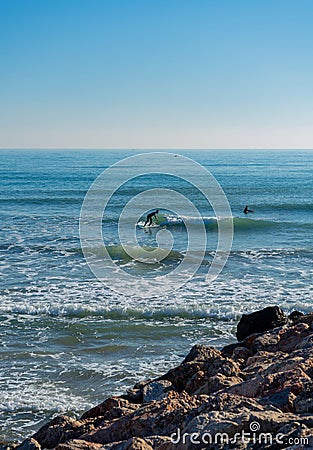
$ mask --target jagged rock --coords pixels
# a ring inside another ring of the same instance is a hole
[[[151,449],[162,450],[166,450],[167,444],[171,442],[170,438],[166,436],[152,436],[144,439],[138,438],[132,438],[127,441],[117,442],[103,445],[101,450],[118,450],[141,449],[146,450]]]
[[[294,314],[288,320],[276,306],[270,309],[266,327],[272,325],[264,332],[257,331],[245,337],[243,341],[226,347],[221,351],[208,346],[198,345],[194,346],[181,364],[155,380],[147,380],[139,382],[124,396],[110,398],[88,411],[78,420],[65,416],[57,417],[43,427],[34,435],[39,447],[25,450],[41,450],[39,446],[61,450],[204,450],[253,450],[274,450],[287,447],[263,445],[252,446],[237,442],[235,446],[216,445],[211,446],[188,443],[173,444],[170,437],[176,433],[209,433],[213,436],[217,433],[228,433],[230,438],[237,432],[248,431],[252,422],[258,423],[262,432],[284,432],[289,438],[313,436],[313,314],[308,315]],[[253,320],[269,312],[267,308],[254,314]]]
[[[132,412],[139,407],[139,405],[130,403],[129,401],[120,397],[111,397],[95,407],[86,412],[82,415],[81,420],[92,419],[90,418],[100,417],[105,415],[106,420],[111,420],[121,416],[126,415]]]
[[[25,440],[17,447],[16,446],[16,450],[41,450],[41,447],[39,443],[33,438],[29,438]]]
[[[298,422],[294,422],[296,423],[291,423],[284,426],[278,430],[278,434],[282,434],[284,442],[299,442],[296,444],[284,448],[291,450],[311,450],[313,447],[313,439],[312,430],[305,425]],[[302,445],[299,438],[305,438],[306,442],[302,441]],[[272,447],[264,447],[265,450],[272,450]]]
[[[283,426],[296,421],[297,417],[290,413],[283,413],[275,411],[253,411],[245,410],[237,413],[226,411],[212,411],[208,413],[201,414],[191,418],[187,416],[180,430],[181,437],[185,432],[190,437],[186,439],[188,444],[184,447],[179,445],[182,441],[177,442],[176,448],[189,450],[195,449],[190,439],[192,433],[198,433],[200,442],[202,437],[206,432],[206,438],[212,437],[213,443],[215,437],[220,433],[226,433],[229,438],[233,438],[236,433],[251,432],[250,424],[255,423],[258,429],[264,433],[270,433],[275,434]],[[199,444],[196,448],[208,448],[207,446]],[[178,441],[178,436],[176,436],[176,440]],[[176,449],[173,445],[173,450]]]
[[[144,405],[132,414],[106,424],[96,430],[83,436],[84,440],[106,444],[111,442],[127,440],[134,436],[143,437],[155,435],[168,435],[184,420],[185,414],[195,407],[199,406],[200,402],[198,398],[190,396],[184,392],[180,394],[171,391],[167,398],[160,402],[154,402]]]
[[[12,443],[2,442],[0,442],[0,450],[12,450],[10,449],[17,446]]]
[[[280,409],[281,411],[286,412],[290,412],[294,411],[294,401],[296,397],[292,392],[290,388],[287,388],[280,391],[269,396],[264,397],[259,400],[261,404],[274,406]]]
[[[231,356],[237,362],[243,363],[248,360],[247,359],[253,355],[252,351],[245,347],[239,346],[235,348],[234,349]]]
[[[170,381],[166,380],[159,380],[161,381],[157,381],[146,384],[143,388],[143,393],[142,391],[143,398],[143,402],[145,403],[153,401],[159,401],[167,397],[168,393],[171,389],[172,388],[172,384]]]
[[[126,396],[129,401],[133,403],[142,403],[143,398],[142,397],[142,389],[137,389],[133,388],[127,390],[127,394]]]
[[[306,385],[304,389],[297,397],[294,402],[294,408],[297,413],[313,413],[313,383],[311,382]]]
[[[221,352],[214,348],[215,347],[200,345],[196,344],[198,345],[194,345],[190,351],[181,364],[184,364],[188,362],[193,362],[204,361],[218,358],[221,356]]]
[[[260,333],[288,323],[288,319],[280,308],[276,306],[272,307],[267,307],[259,311],[257,311],[247,315],[243,314],[237,327],[237,331],[236,334],[238,341],[242,341],[244,339],[248,336],[255,333]]]
[[[288,315],[288,319],[289,319],[293,322],[297,320],[303,316],[304,316],[304,313],[297,311],[293,311],[292,313]]]
[[[234,350],[238,347],[242,347],[242,345],[244,344],[236,342],[238,343],[234,343],[224,346],[221,351],[221,352],[224,357],[227,356],[231,357],[233,354]]]
[[[59,444],[78,437],[89,431],[92,426],[88,423],[81,421],[76,420],[67,416],[58,416],[51,421],[45,425],[36,433],[32,437],[44,448],[50,449],[55,447]]]
[[[78,439],[74,439],[58,445],[55,449],[56,450],[99,450],[102,446],[101,444],[93,443]]]
[[[179,366],[171,370],[159,379],[164,380],[169,380],[177,391],[180,392],[184,390],[190,394],[199,393],[210,393],[221,388],[240,381],[239,379],[240,369],[237,363],[231,359],[226,357],[223,357],[220,351],[215,350],[209,353],[209,357],[205,360],[194,361],[183,363]],[[207,389],[203,387],[207,385]]]
[[[299,317],[299,318],[295,320],[295,323],[305,323],[312,327],[313,323],[313,313],[309,313]]]
[[[153,450],[153,447],[145,440],[141,438],[135,437],[121,443],[119,443],[112,447],[108,447],[112,450]],[[107,447],[105,446],[102,448],[104,449]]]

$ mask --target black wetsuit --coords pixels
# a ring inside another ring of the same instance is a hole
[[[243,210],[244,214],[248,214],[249,212],[253,213],[254,211],[248,209],[248,206],[245,206],[244,211]]]
[[[156,215],[158,212],[158,210],[157,210],[153,212],[148,214],[147,217],[146,221],[144,225],[145,227],[148,222],[149,227],[151,224],[152,226],[152,218],[155,217],[156,217]]]

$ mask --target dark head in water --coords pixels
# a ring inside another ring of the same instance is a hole
[[[243,214],[253,213],[254,211],[253,210],[249,210],[247,205],[246,205],[243,212],[245,213]]]

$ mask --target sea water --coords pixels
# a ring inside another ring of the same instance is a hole
[[[207,235],[206,250],[201,266],[193,278],[179,289],[165,295],[160,288],[148,298],[142,298],[137,290],[124,294],[113,291],[96,278],[85,261],[79,238],[79,217],[85,194],[96,177],[117,161],[142,152],[131,151],[51,150],[1,150],[0,155],[1,184],[0,195],[0,275],[1,279],[0,324],[0,439],[20,439],[32,433],[55,415],[68,414],[77,417],[84,411],[114,394],[122,394],[137,381],[155,377],[178,364],[194,343],[222,346],[235,340],[236,323],[240,315],[270,305],[280,305],[287,314],[295,309],[305,312],[312,311],[313,155],[312,151],[181,151],[171,152],[187,156],[202,165],[212,173],[224,191],[231,207],[234,224],[234,241],[227,264],[214,283],[208,284],[205,279],[216,249],[218,231],[213,210],[196,188],[182,179],[164,174],[146,174],[121,186],[110,201],[102,220],[103,240],[117,266],[145,279],[148,287],[152,277],[172,272],[184,257],[188,241],[187,224],[197,233],[198,219],[186,216],[185,225],[175,213],[175,205],[167,201],[162,212],[168,220],[164,228],[171,232],[174,246],[168,258],[156,264],[145,264],[132,259],[121,248],[118,232],[118,221],[124,205],[143,190],[161,187],[178,191],[196,205],[203,218]],[[147,230],[137,229],[138,244],[147,248],[156,247],[157,227]],[[255,212],[248,215],[242,214],[246,204]],[[151,197],[151,209],[156,208],[156,199]],[[136,218],[129,216],[130,224]]]

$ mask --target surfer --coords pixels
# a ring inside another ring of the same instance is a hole
[[[244,212],[244,214],[252,213],[255,211],[248,209],[248,206],[246,205],[243,212]]]
[[[147,217],[146,221],[144,225],[144,228],[148,222],[149,227],[150,226],[152,225],[152,218],[155,217],[156,219],[156,216],[159,212],[159,210],[155,210],[155,211],[148,214]]]

